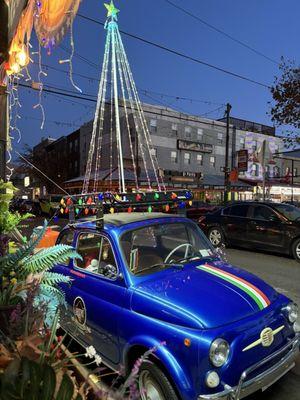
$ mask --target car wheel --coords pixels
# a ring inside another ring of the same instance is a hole
[[[292,254],[295,260],[299,262],[300,264],[300,238],[299,238],[295,240],[292,246]]]
[[[224,236],[222,231],[221,228],[217,227],[212,227],[211,229],[210,227],[208,234],[208,238],[214,247],[219,247],[225,244]]]
[[[159,367],[150,361],[144,361],[140,368],[138,379],[138,387],[140,394],[141,400],[179,400],[179,399],[171,384],[169,380]]]

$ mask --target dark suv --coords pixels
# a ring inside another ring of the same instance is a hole
[[[300,262],[300,209],[290,204],[259,202],[242,202],[229,205],[215,212],[211,213],[199,218],[199,224],[201,228],[206,234],[213,245],[218,248],[221,244],[235,245],[258,249],[262,249],[291,255]]]

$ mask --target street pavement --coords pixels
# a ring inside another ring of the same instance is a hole
[[[232,264],[243,268],[250,272],[255,274],[271,284],[278,291],[291,298],[300,305],[300,264],[288,257],[279,255],[275,255],[268,253],[252,251],[248,251],[234,248],[229,248],[224,250],[228,261]],[[263,393],[256,393],[246,399],[248,400],[300,400],[300,357],[298,357],[296,367]],[[299,317],[298,323],[300,323]]]
[[[235,248],[227,248],[225,251],[225,256],[230,263],[243,268],[250,272],[255,274],[271,284],[279,292],[284,294],[292,299],[300,305],[300,264],[288,257],[264,252],[249,251]],[[300,356],[298,359],[295,368],[277,382],[263,393],[256,393],[246,399],[249,400],[300,400]],[[36,218],[29,221],[22,229],[22,233],[28,236],[34,226],[43,225],[43,218]],[[59,230],[68,223],[68,219],[60,219],[57,221],[51,221],[50,226],[54,226]],[[298,322],[300,326],[300,317]]]

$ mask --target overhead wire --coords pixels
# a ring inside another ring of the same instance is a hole
[[[237,73],[233,72],[222,67],[217,66],[197,58],[188,55],[176,50],[167,47],[158,43],[153,42],[142,37],[137,35],[126,32],[127,31],[119,30],[122,34],[135,39],[152,46],[160,49],[164,51],[177,56],[207,67],[242,80],[252,83],[268,89],[272,88],[268,85]],[[81,18],[99,25],[104,26],[104,23],[94,19],[86,16],[79,13],[80,14],[76,14]]]
[[[217,32],[231,40],[253,52],[271,62],[277,65],[281,64],[277,61],[271,58],[265,54],[246,43],[236,38],[224,31],[201,18],[197,15],[182,7],[169,0],[163,0],[171,6],[179,10],[189,16],[195,19],[201,23],[205,25],[211,29]]]
[[[55,90],[44,88],[43,91],[47,93],[53,93],[58,95],[67,97],[72,98],[79,99],[90,102],[96,103],[97,101],[98,100],[92,98],[77,94],[66,93]],[[171,117],[178,120],[184,121],[195,122],[199,122],[202,124],[212,126],[216,126],[218,121],[214,121],[210,122],[206,121],[201,121],[197,120],[198,116],[189,116],[187,112],[183,114],[177,115],[172,115]],[[170,115],[168,114],[164,114],[163,112],[159,112],[152,110],[145,110],[145,113],[164,117],[170,117]],[[19,86],[22,87],[29,89],[34,90],[31,86],[23,83],[19,83]],[[120,104],[121,109],[124,106]],[[107,102],[108,105],[110,105],[110,102]],[[72,92],[75,93],[77,92]]]

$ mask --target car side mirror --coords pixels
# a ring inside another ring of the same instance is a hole
[[[103,275],[108,278],[111,279],[115,280],[120,277],[121,274],[119,274],[118,269],[115,265],[109,264],[107,264],[103,269]]]

